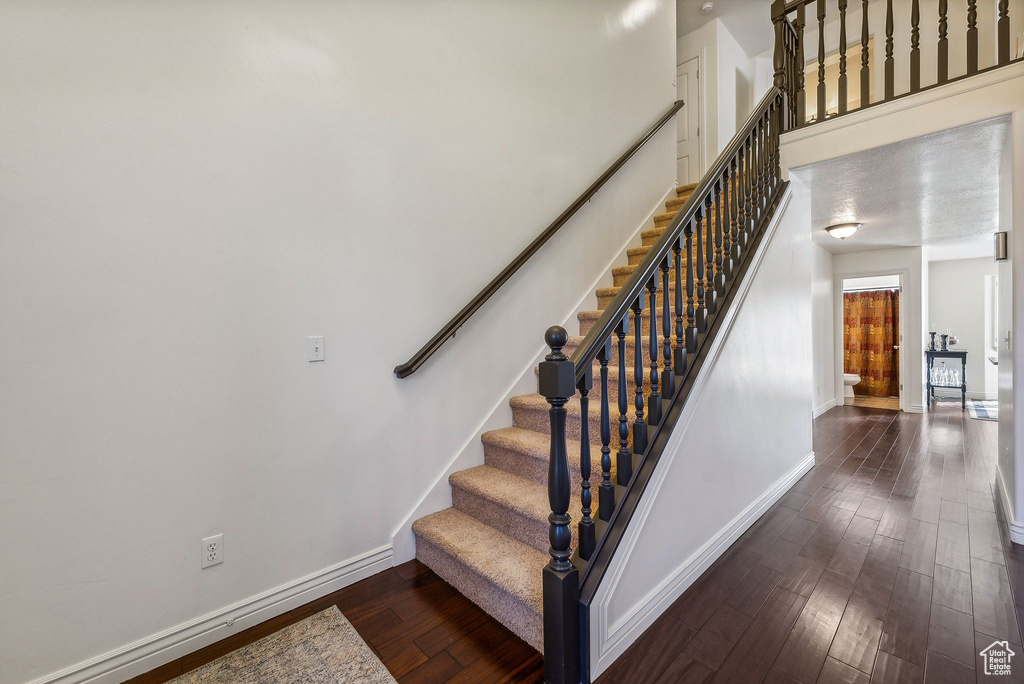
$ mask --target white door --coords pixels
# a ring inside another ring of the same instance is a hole
[[[677,66],[677,98],[682,99],[685,103],[677,115],[677,162],[678,184],[683,185],[699,181],[701,173],[699,134],[699,114],[698,57],[695,57]]]

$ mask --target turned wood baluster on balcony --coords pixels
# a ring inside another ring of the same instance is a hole
[[[634,302],[632,309],[634,316],[634,345],[635,417],[633,425],[633,452],[639,454],[646,448],[647,424],[644,418],[645,403],[644,392],[644,358],[642,336],[644,301],[642,290]],[[626,383],[627,377],[623,376],[622,381]]]
[[[840,17],[839,68],[838,91],[838,114],[844,114],[847,110],[847,88],[848,84],[847,79],[847,59],[846,55],[847,47],[846,16],[847,6],[848,0],[838,0],[838,6]]]
[[[714,257],[714,239],[713,235],[714,225],[712,207],[713,201],[710,191],[706,196],[704,201],[705,215],[705,222],[703,228],[706,253],[705,254],[705,274],[704,305],[708,314],[715,314],[717,310],[717,294],[714,281],[716,263]]]
[[[978,41],[979,37],[977,25],[977,0],[968,0],[968,5],[967,20],[968,24],[967,37],[967,74],[973,74],[977,73],[979,66],[979,45]]]
[[[1009,4],[1009,0],[999,0],[998,7],[997,32],[997,62],[999,65],[1006,64],[1010,59],[1010,24],[1008,14]]]
[[[894,50],[893,35],[894,25],[892,0],[887,0],[885,32],[886,36],[885,47],[884,78],[884,99],[887,100],[894,97],[894,60],[893,56]]]
[[[684,283],[690,284],[682,277],[682,261],[681,257],[682,247],[680,240],[677,240],[673,246],[675,289],[675,332],[676,344],[674,352],[674,366],[676,375],[681,378],[687,369],[689,348],[684,337],[687,324],[692,326],[692,293],[685,296],[687,304],[684,310]],[[684,316],[687,308],[690,314],[688,323],[684,322]],[[687,268],[691,270],[692,266],[688,253]]]
[[[686,313],[687,321],[685,331],[684,345],[687,355],[695,354],[697,346],[697,336],[698,330],[696,321],[695,284],[693,238],[693,222],[689,221],[684,227],[686,259],[686,292],[687,304]]]
[[[746,189],[748,174],[746,164],[746,140],[740,145],[739,152],[737,196],[737,224],[739,243],[741,250],[746,248],[747,242],[747,236],[746,227],[747,223],[745,202],[746,200]]]
[[[910,64],[910,88],[911,92],[916,92],[920,90],[921,83],[920,48],[920,13],[919,0],[912,0],[911,11],[911,41]]]
[[[648,284],[650,330],[649,331],[649,350],[651,391],[648,409],[648,420],[651,425],[657,425],[661,419],[661,398],[659,390],[659,365],[660,359],[658,345],[658,318],[657,293],[658,283],[657,278],[652,276]]]
[[[592,364],[590,363],[577,383],[577,389],[580,395],[581,422],[580,443],[581,495],[581,518],[578,526],[579,554],[584,560],[588,560],[596,542],[595,526],[592,517],[592,496],[590,479],[591,473],[591,460],[589,426],[589,394],[593,384]]]
[[[805,6],[802,2],[797,9],[797,15],[794,25],[797,37],[797,47],[795,63],[796,81],[795,96],[796,124],[797,128],[806,124],[805,61],[804,43],[805,15]]]
[[[619,485],[626,486],[632,474],[632,457],[629,447],[628,411],[626,359],[626,339],[629,329],[629,314],[627,310],[616,329],[616,334],[618,342],[618,380],[617,384],[618,394],[619,426],[619,435],[620,445],[616,461],[616,478]]]
[[[670,304],[669,272],[671,268],[670,256],[666,255],[661,265],[663,299],[662,312],[663,353],[664,369],[661,377],[664,397],[670,400],[674,394],[675,386],[675,375],[673,367],[672,332],[672,320]]]
[[[712,224],[715,246],[715,267],[714,288],[718,297],[724,296],[726,280],[724,270],[724,252],[725,248],[722,215],[722,205],[723,199],[722,192],[723,184],[720,178],[714,185],[714,220]]]
[[[568,512],[571,489],[566,442],[566,402],[575,393],[574,366],[561,350],[569,339],[564,327],[552,326],[545,334],[545,341],[551,350],[539,367],[539,389],[550,405],[550,445],[548,479],[550,560],[543,570],[542,588],[544,610],[545,681],[576,682],[579,676],[579,622],[578,618],[579,572],[571,560],[571,518]]]
[[[861,44],[860,97],[860,106],[865,108],[870,102],[870,76],[869,33],[869,19],[868,10],[869,0],[862,0],[862,21]]]
[[[825,0],[817,0],[818,36],[818,75],[817,94],[817,114],[816,121],[823,121],[826,117],[825,57],[824,24],[826,15]]]
[[[939,0],[938,5],[939,22],[938,27],[937,64],[937,84],[945,83],[948,79],[948,21],[947,17],[948,5],[948,0]]]
[[[599,501],[598,510],[600,519],[606,522],[610,519],[615,503],[615,491],[611,479],[611,468],[612,464],[610,444],[611,438],[609,384],[608,380],[609,370],[609,363],[613,355],[612,340],[609,336],[599,351],[597,357],[600,364],[601,390],[601,455],[602,480],[599,490]]]
[[[692,229],[696,234],[696,298],[696,330],[702,334],[707,328],[707,314],[704,272],[705,268],[704,259],[703,240],[704,230],[702,220],[701,207],[698,203],[694,217],[694,224]],[[692,282],[688,282],[688,294],[692,294]],[[689,251],[688,243],[688,260],[692,263],[692,256]]]

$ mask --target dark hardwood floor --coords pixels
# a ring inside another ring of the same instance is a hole
[[[740,538],[598,681],[602,684],[625,682],[772,684],[1024,681],[1024,656],[1018,622],[1024,615],[1024,549],[1009,545],[993,493],[997,423],[970,419],[956,403],[938,403],[929,414],[919,415],[856,407],[835,408],[814,422],[814,446],[818,464]],[[338,606],[399,682],[541,682],[543,658],[416,560],[369,578],[137,678],[137,682],[163,682],[334,604]],[[1019,657],[1012,677],[984,677],[978,651],[997,639],[1007,639]]]
[[[817,465],[731,547],[598,681],[602,684],[616,682],[794,684],[1024,681],[1024,657],[1015,663],[1012,677],[986,677],[978,652],[996,640],[1008,640],[1020,655],[1024,550],[1009,544],[994,493],[997,423],[972,419],[953,402],[935,404],[930,414],[918,415],[856,407],[834,408],[814,422],[814,443]]]

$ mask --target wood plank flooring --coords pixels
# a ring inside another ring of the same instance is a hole
[[[1024,681],[1024,659],[1019,622],[1024,616],[1024,548],[1009,545],[993,494],[997,423],[970,419],[955,403],[938,402],[929,414],[919,415],[850,406],[833,409],[814,422],[816,466],[751,527],[598,681],[602,684],[637,683],[794,684]],[[542,657],[416,560],[369,578],[148,673],[133,682],[163,682],[329,606],[337,605],[400,682],[542,682]],[[1013,677],[985,678],[978,651],[997,639],[1007,639],[1020,658]]]
[[[963,682],[1024,681],[1024,657],[1011,677],[986,677],[978,652],[995,640],[1009,640],[1012,650],[1023,655],[1019,622],[1024,616],[1024,549],[1009,544],[994,493],[997,423],[969,419],[956,402],[938,402],[925,416],[852,406],[834,408],[814,422],[815,467],[741,537],[598,681],[603,684],[624,682],[766,684]]]

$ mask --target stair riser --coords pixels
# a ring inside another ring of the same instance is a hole
[[[546,485],[548,480],[548,458],[546,453],[541,459],[533,454],[524,454],[506,447],[490,443],[484,443],[485,464],[524,478]],[[570,480],[575,488],[582,479],[579,457],[579,442],[569,442],[569,455]],[[596,484],[600,480],[601,460],[600,453],[591,449],[591,481]],[[600,432],[594,440],[592,436],[591,446],[600,446]],[[616,472],[613,458],[612,473]],[[548,551],[546,546],[543,551]]]
[[[642,323],[642,329],[643,343],[645,346],[649,345],[649,336],[651,324],[651,319],[648,306],[641,315]],[[579,317],[580,331],[580,335],[587,335],[600,319],[597,318],[585,317]],[[660,348],[663,333],[662,326],[662,308],[661,293],[659,292],[657,304],[658,312],[654,318],[658,335]],[[634,335],[635,325],[635,317],[631,312],[630,317],[630,335]],[[673,330],[675,325],[675,316],[674,312],[670,311],[669,318],[669,323]]]
[[[534,520],[477,495],[472,492],[453,485],[452,491],[454,507],[463,512],[517,540],[542,552],[547,552],[550,546],[549,533],[549,524],[546,518]],[[572,497],[569,510],[575,519],[581,507],[578,497]],[[577,544],[577,526],[571,526],[573,549]]]
[[[641,232],[642,242],[642,246],[648,247],[653,245],[664,232],[667,227],[667,224],[658,226],[655,228],[646,230]],[[696,234],[694,234],[694,243],[696,246]],[[713,221],[713,225],[716,225]]]
[[[518,408],[513,408],[513,424],[517,427],[532,430],[546,434],[550,434],[550,419],[548,410]],[[581,423],[579,414],[570,412],[567,418],[566,425],[567,439],[579,441],[581,433]],[[599,443],[600,437],[600,417],[592,413],[589,422],[589,431],[592,443]],[[614,415],[612,427],[612,443],[618,446],[618,416]],[[632,433],[633,411],[631,407],[628,418],[630,427],[629,445],[632,443]],[[631,395],[630,400],[630,406],[633,407]]]
[[[543,653],[543,617],[541,613],[482,577],[475,571],[424,538],[417,536],[416,547],[416,556],[418,560],[428,566],[443,579],[537,650]]]
[[[614,294],[601,294],[597,295],[597,304],[598,310],[602,311],[608,307],[612,302],[617,294],[617,290]],[[669,291],[670,301],[670,306],[674,306],[675,298],[674,275],[670,275],[670,287]],[[664,291],[659,288],[658,295],[658,306],[661,307],[661,301]],[[684,304],[685,306],[685,297]]]

